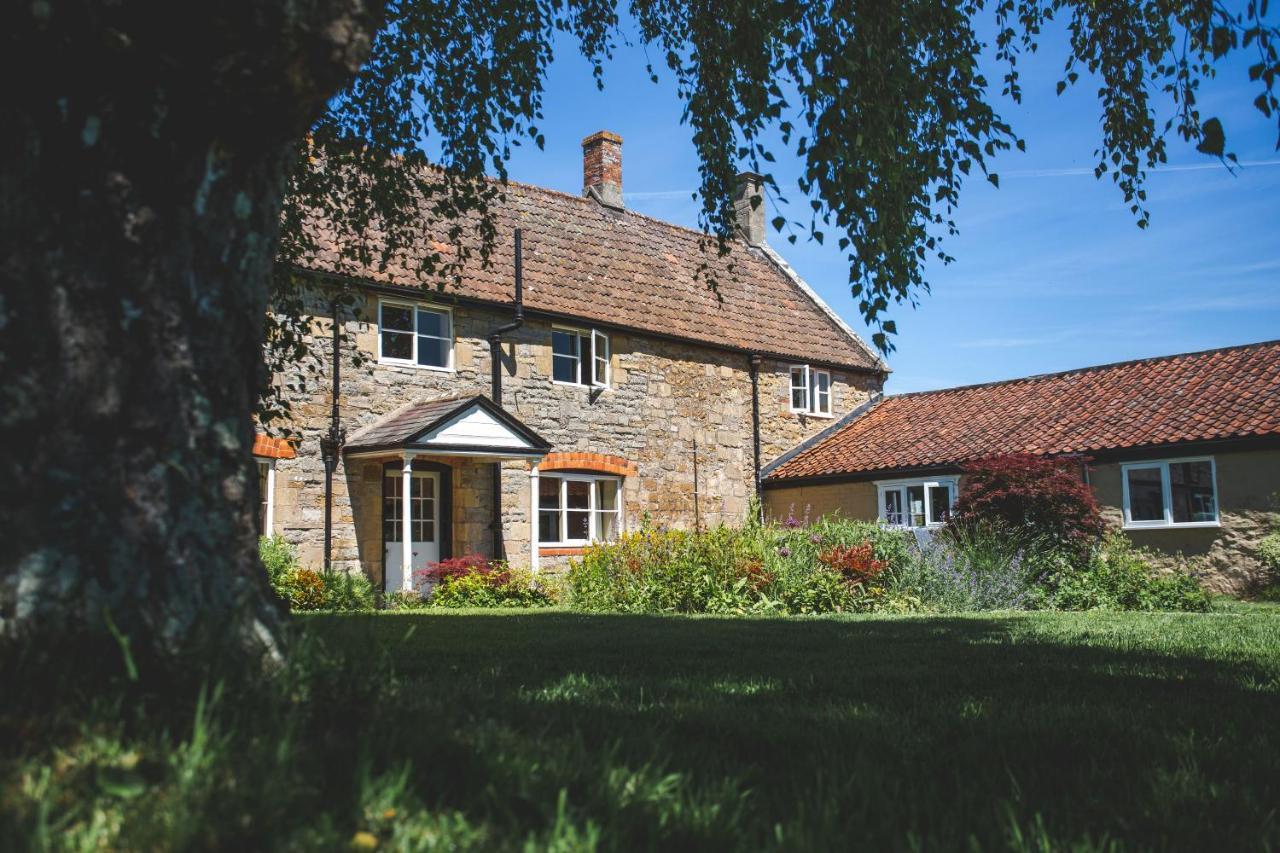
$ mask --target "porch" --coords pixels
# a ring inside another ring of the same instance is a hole
[[[430,563],[474,552],[499,559],[507,555],[505,515],[536,519],[537,507],[530,503],[538,493],[538,463],[550,450],[549,444],[508,412],[480,394],[410,404],[353,435],[343,453],[361,565],[386,592],[409,591],[422,586],[420,574]],[[529,541],[529,564],[537,570],[538,548]],[[526,523],[520,528],[533,533]]]

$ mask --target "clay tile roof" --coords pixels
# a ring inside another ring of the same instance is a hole
[[[729,255],[720,258],[714,238],[633,212],[608,208],[591,199],[512,182],[494,211],[499,239],[486,269],[475,255],[464,270],[461,285],[448,287],[445,294],[509,305],[513,297],[514,255],[511,235],[517,226],[523,230],[525,303],[529,309],[764,354],[857,369],[888,371],[882,361],[771,249],[750,247],[741,240],[731,240]],[[390,262],[386,270],[358,269],[356,277],[379,284],[418,287],[415,264],[405,259]],[[306,262],[305,268],[332,274],[339,270],[339,255],[332,229],[320,221],[312,221],[320,244],[328,247]],[[431,248],[447,253],[446,223],[426,224],[416,251],[423,254]],[[717,283],[719,297],[708,288],[706,276],[698,272],[705,264]]]
[[[1280,435],[1280,340],[1236,347],[1112,364],[1003,382],[888,397],[771,464],[765,471],[770,482],[915,468],[946,467],[993,454],[1018,452],[1051,455],[1179,444],[1189,442]]]

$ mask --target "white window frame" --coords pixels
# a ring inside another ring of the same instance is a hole
[[[377,346],[378,362],[382,364],[443,372],[455,372],[455,331],[453,311],[450,307],[388,298],[378,300],[377,333]],[[408,309],[412,312],[414,329],[412,333],[395,330],[412,336],[412,354],[409,360],[383,355],[383,323],[382,314],[384,306],[389,306]],[[445,366],[430,365],[417,363],[419,337],[426,337],[447,342],[448,359]],[[418,311],[427,311],[443,315],[448,325],[448,337],[440,337],[417,332]]]
[[[558,539],[554,541],[539,539],[539,546],[554,547],[571,547],[584,546],[600,541],[600,514],[611,513],[616,516],[615,529],[618,536],[623,534],[623,484],[621,476],[554,472],[550,473],[539,473],[539,479],[559,479],[559,504],[557,510],[542,508],[539,494],[537,524],[540,531],[541,513],[554,511],[558,513]],[[589,534],[587,539],[568,539],[568,514],[567,499],[568,485],[570,481],[590,483],[588,492]],[[599,507],[597,482],[610,481],[616,483],[615,510],[606,510]]]
[[[265,505],[263,523],[263,536],[269,538],[274,536],[274,511],[276,464],[277,460],[273,458],[255,457],[255,461],[260,468],[265,468],[265,494],[260,496]]]
[[[607,388],[611,386],[611,353],[609,335],[592,328],[591,334],[592,348],[591,378],[593,387]],[[599,376],[601,366],[603,370],[603,377]]]
[[[788,405],[791,412],[826,418],[833,417],[834,405],[834,389],[830,370],[814,368],[807,364],[791,365],[788,372]],[[821,405],[817,377],[825,377],[826,391],[825,406]],[[796,407],[794,401],[796,391],[802,389],[806,403],[804,407]],[[803,379],[801,384],[796,383],[797,374]]]
[[[1215,528],[1221,526],[1221,511],[1216,472],[1216,462],[1214,456],[1198,456],[1137,461],[1120,464],[1122,495],[1123,529],[1162,529]],[[1169,467],[1174,464],[1207,461],[1210,465],[1214,501],[1215,519],[1210,521],[1174,522],[1172,514],[1173,510],[1171,480]],[[1128,474],[1131,469],[1159,469],[1161,475],[1163,519],[1132,521],[1131,516],[1130,494]]]
[[[895,491],[901,494],[901,503],[909,523],[890,525],[896,528],[905,529],[935,529],[944,525],[944,521],[935,521],[932,504],[931,487],[949,487],[951,505],[946,509],[953,510],[958,500],[958,476],[943,476],[939,477],[884,481],[877,481],[877,516],[882,522],[889,523],[885,513],[885,493]],[[919,527],[910,524],[910,512],[908,508],[907,489],[913,486],[922,486],[924,498],[925,526]]]
[[[611,351],[609,334],[596,329],[554,325],[552,329],[553,337],[556,332],[572,335],[576,343],[574,381],[555,379],[555,363],[557,358],[568,358],[569,356],[556,353],[552,342],[552,384],[582,388],[594,388],[607,389],[611,388]],[[598,362],[602,362],[604,369],[604,383],[597,381],[596,367]],[[587,384],[581,381],[584,364],[591,381]],[[583,352],[583,338],[590,342],[591,352]],[[601,344],[605,353],[603,357],[599,355]]]

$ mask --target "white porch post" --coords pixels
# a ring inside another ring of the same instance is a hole
[[[537,573],[539,569],[539,467],[538,461],[531,461],[530,473],[530,568],[532,573]]]
[[[401,504],[402,526],[402,591],[408,591],[412,589],[412,506],[411,496],[413,455],[406,451],[403,458],[402,473],[402,491]]]
[[[266,481],[266,507],[264,525],[266,536],[270,537],[274,535],[274,502],[276,467],[277,460],[273,458],[269,460]]]

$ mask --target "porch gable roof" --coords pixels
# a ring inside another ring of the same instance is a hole
[[[536,457],[545,455],[552,448],[548,442],[510,413],[483,394],[459,395],[412,403],[357,431],[349,440],[343,451],[348,454],[420,449],[440,453],[456,452],[459,456],[480,453]]]

